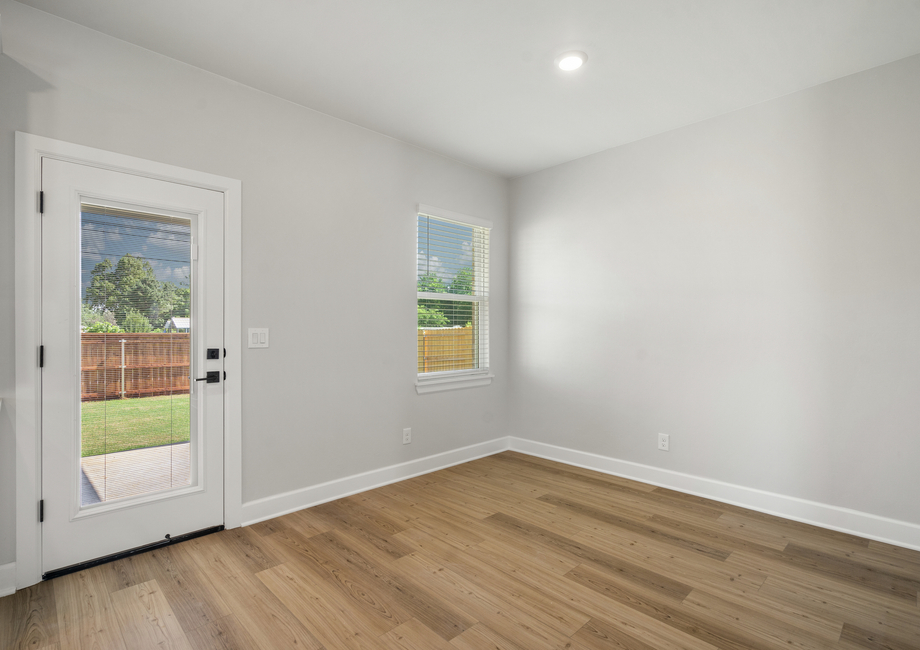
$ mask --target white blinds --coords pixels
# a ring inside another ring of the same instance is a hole
[[[418,317],[418,373],[484,370],[488,368],[488,339],[489,325],[488,306],[489,284],[489,226],[469,223],[420,211],[418,215],[417,265]]]

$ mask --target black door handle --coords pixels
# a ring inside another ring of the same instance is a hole
[[[220,371],[208,371],[205,378],[196,378],[195,381],[197,382],[204,381],[207,383],[220,383]]]

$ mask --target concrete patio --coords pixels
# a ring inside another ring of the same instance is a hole
[[[81,502],[83,506],[190,485],[190,443],[179,443],[87,457],[81,459],[82,477]]]

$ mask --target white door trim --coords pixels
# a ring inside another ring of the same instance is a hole
[[[241,181],[25,133],[16,132],[15,202],[15,340],[16,396],[15,403],[16,457],[16,588],[20,589],[41,581],[41,530],[38,518],[38,503],[41,493],[41,387],[37,356],[41,321],[39,293],[41,273],[41,224],[38,201],[41,184],[41,160],[42,156],[218,191],[224,193],[225,245],[224,280],[224,339],[228,349],[224,364],[228,379],[224,385],[224,521],[227,528],[240,527],[242,518],[241,416],[242,344],[241,297]]]

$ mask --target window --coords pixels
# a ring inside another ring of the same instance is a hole
[[[490,222],[426,206],[419,205],[417,228],[417,306],[418,372],[417,391],[421,393],[485,385],[489,384],[493,375],[489,371],[489,248]]]

